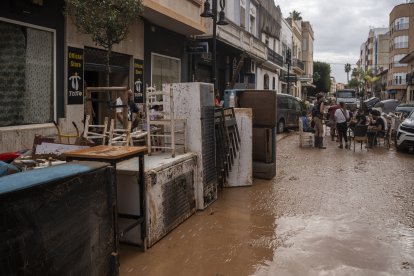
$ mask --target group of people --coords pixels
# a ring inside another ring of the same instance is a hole
[[[323,142],[324,138],[323,120],[327,118],[327,124],[330,128],[330,134],[333,142],[336,138],[339,143],[338,148],[343,149],[350,149],[350,144],[348,138],[348,127],[354,132],[356,126],[362,125],[367,127],[368,142],[367,147],[370,148],[376,144],[376,138],[385,135],[387,128],[387,121],[378,110],[372,110],[371,113],[372,118],[369,120],[362,109],[358,109],[355,115],[349,110],[344,102],[337,104],[333,102],[328,109],[325,118],[325,98],[323,94],[317,94],[317,101],[312,111],[312,122],[311,124],[307,121],[306,112],[303,113],[301,118],[303,125],[304,132],[313,132],[315,135],[315,147],[325,149],[326,147]]]

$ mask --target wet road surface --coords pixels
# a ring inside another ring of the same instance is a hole
[[[410,275],[414,275],[414,153],[398,153],[393,149],[389,150],[378,148],[368,151],[356,147],[356,152],[336,148],[336,143],[328,141],[326,150],[299,147],[297,134],[290,134],[277,143],[277,176],[271,181],[255,180],[252,187],[228,188],[221,192],[218,200],[205,210],[195,214],[143,254],[135,247],[120,246],[120,275]]]

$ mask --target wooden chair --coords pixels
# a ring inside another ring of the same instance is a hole
[[[313,147],[314,147],[315,139],[315,137],[313,133],[309,132],[304,132],[303,129],[303,123],[301,119],[299,117],[299,137],[300,147],[304,147],[302,146],[307,145]]]
[[[182,148],[185,154],[186,150],[186,119],[175,118],[174,109],[173,88],[171,87],[170,91],[158,91],[153,87],[147,87],[146,92],[146,104],[147,126],[147,133],[148,155],[151,155],[152,151],[157,149],[164,150],[169,149],[172,153],[172,157],[175,157],[176,150]],[[155,105],[162,106],[162,111],[159,111],[157,115],[150,114],[150,108]],[[160,141],[158,139],[163,140],[163,144],[159,144]],[[151,131],[157,127],[158,131]]]
[[[115,120],[111,119],[110,125],[110,129],[108,135],[109,136],[108,145],[115,146],[128,146],[130,145],[131,135],[131,130],[130,132],[131,127],[131,123],[129,120],[127,123],[127,127],[124,129],[116,129],[115,126]]]
[[[85,121],[85,126],[83,136],[85,139],[94,141],[96,144],[100,144],[105,145],[107,140],[107,133],[108,121],[108,117],[105,117],[104,122],[102,125],[94,125],[90,124],[90,115],[87,115]],[[100,139],[100,142],[95,142]]]
[[[75,122],[72,121],[72,123],[76,131],[76,135],[75,133],[69,133],[63,134],[59,126],[56,122],[57,121],[53,121],[54,124],[57,130],[58,134],[59,143],[63,143],[62,140],[62,138],[66,138],[67,140],[67,144],[70,144],[70,138],[75,138],[75,139],[80,137],[78,128]]]
[[[362,145],[365,141],[366,145],[368,142],[368,135],[367,137],[368,126],[366,125],[356,125],[354,130],[353,143],[353,149],[355,153],[355,143],[360,143],[361,145],[361,151],[362,149]]]

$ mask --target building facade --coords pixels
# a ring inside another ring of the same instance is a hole
[[[395,98],[401,101],[407,101],[409,96],[407,93],[407,81],[406,77],[411,69],[408,63],[400,62],[404,57],[414,50],[414,1],[410,1],[410,3],[402,4],[395,6],[392,10],[389,16],[390,40],[389,69],[388,73],[387,90],[388,94],[395,94]]]
[[[303,75],[298,78],[301,82],[301,88],[302,86],[301,95],[302,99],[306,99],[308,91],[312,88],[315,88],[315,85],[313,85],[313,56],[314,34],[313,29],[311,23],[307,21],[302,21],[302,59],[304,66],[304,71],[305,71]]]

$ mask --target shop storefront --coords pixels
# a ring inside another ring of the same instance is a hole
[[[144,70],[144,90],[146,85],[154,86],[158,89],[162,89],[162,84],[169,83],[187,82],[191,81],[188,72],[188,57],[185,53],[185,46],[187,43],[187,39],[185,36],[166,29],[149,22],[145,22],[145,47]]]

